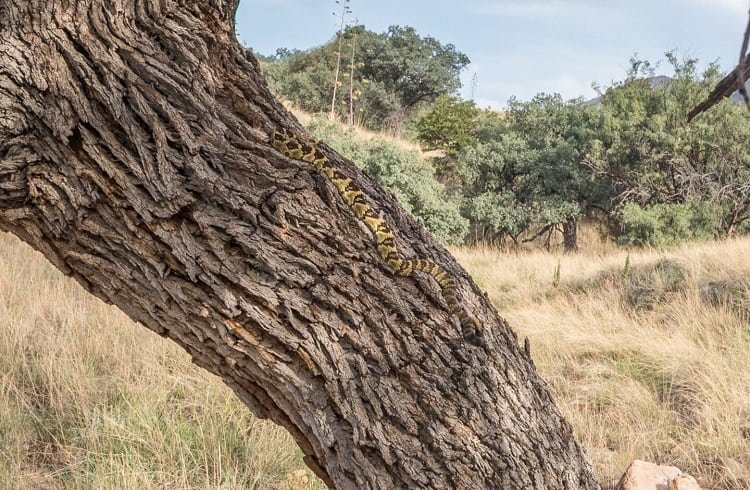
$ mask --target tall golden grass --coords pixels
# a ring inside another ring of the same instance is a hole
[[[254,418],[219,379],[192,365],[188,355],[172,343],[133,323],[123,314],[86,293],[77,283],[58,272],[40,255],[8,234],[0,234],[0,489],[166,489],[209,488],[236,489],[321,489],[326,487],[304,470],[300,454],[291,437],[281,427]]]
[[[553,254],[537,251],[515,254],[500,253],[492,250],[458,249],[454,253],[521,337],[529,337],[533,358],[541,375],[549,383],[559,407],[574,426],[579,441],[585,446],[603,485],[613,484],[632,459],[643,459],[662,464],[672,464],[695,476],[705,488],[750,488],[750,392],[750,239],[687,245],[667,252],[611,250],[574,254]]]
[[[386,131],[375,131],[355,122],[351,127],[340,121],[335,121],[343,128],[352,130],[350,134],[352,138],[360,141],[383,140],[403,149],[410,150],[419,151],[420,147],[417,143]],[[283,101],[284,105],[298,120],[304,126],[308,126],[313,120],[313,114],[304,111],[296,107],[288,101]]]
[[[490,249],[460,248],[453,251],[521,337],[529,337],[535,362],[587,451],[603,484],[612,483],[634,458],[675,465],[699,478],[705,488],[749,488],[741,472],[750,465],[750,239],[688,245],[669,251],[627,251],[598,246],[578,254],[567,255],[535,251],[505,253]],[[178,347],[128,320],[124,315],[87,294],[73,281],[60,275],[40,255],[7,234],[0,239],[0,488],[279,488],[284,489],[325,488],[305,468],[292,439],[280,428],[251,416],[218,379],[196,368]]]

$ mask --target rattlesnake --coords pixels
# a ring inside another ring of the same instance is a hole
[[[393,232],[385,222],[366,201],[364,193],[350,178],[343,174],[329,162],[328,158],[322,153],[315,142],[295,134],[285,128],[272,131],[271,142],[273,147],[289,158],[311,163],[316,171],[330,179],[347,205],[358,219],[371,231],[376,242],[378,254],[398,276],[410,276],[417,271],[426,273],[433,277],[441,287],[442,294],[452,315],[456,315],[460,321],[464,338],[476,345],[484,344],[484,336],[476,321],[469,316],[458,301],[455,281],[443,267],[430,260],[420,259],[402,259],[395,244]]]

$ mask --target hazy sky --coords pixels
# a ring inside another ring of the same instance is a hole
[[[413,26],[421,36],[431,35],[444,44],[451,43],[472,60],[462,75],[464,86],[461,93],[466,98],[470,97],[472,75],[477,74],[475,101],[482,107],[503,108],[511,95],[526,100],[539,92],[558,92],[567,98],[596,96],[591,87],[592,81],[605,86],[624,77],[629,58],[636,52],[640,58],[657,61],[669,50],[700,59],[701,63],[718,60],[723,70],[728,71],[737,63],[742,35],[747,21],[748,0],[460,0],[351,0],[352,19],[377,32],[385,31],[389,25]],[[237,30],[242,42],[260,54],[273,54],[278,47],[305,49],[323,44],[333,36],[337,29],[335,0],[242,0],[237,15]],[[657,70],[668,75],[668,68]]]

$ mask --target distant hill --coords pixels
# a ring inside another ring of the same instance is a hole
[[[647,79],[650,83],[651,88],[658,88],[671,82],[672,78],[667,76],[655,76]],[[599,96],[583,102],[583,105],[590,106],[595,106],[597,107],[601,105],[601,96]],[[737,91],[732,94],[733,95],[729,98],[736,103],[742,103],[744,102],[741,94]],[[747,80],[745,86],[750,94],[750,80]]]

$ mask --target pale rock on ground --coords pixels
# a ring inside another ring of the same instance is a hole
[[[682,475],[676,479],[670,480],[668,486],[668,490],[700,490],[700,487],[697,482],[696,479],[691,476],[687,475]]]
[[[680,470],[673,466],[662,466],[639,460],[635,460],[631,464],[616,486],[616,490],[700,490],[698,483],[693,477],[685,474]]]

